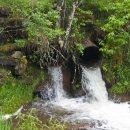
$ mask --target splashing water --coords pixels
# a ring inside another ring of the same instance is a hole
[[[105,83],[102,79],[102,77],[101,73],[100,68],[96,68],[96,69],[94,68],[88,69],[82,66],[82,78],[81,83],[82,81],[82,87],[85,92],[86,92],[86,100],[92,102],[92,101],[96,101],[97,103],[97,101],[101,103],[101,102],[104,103],[108,101],[108,95],[106,90]]]
[[[62,72],[60,67],[55,67],[51,68],[48,68],[48,72],[51,74],[53,83],[52,86],[55,90],[56,98],[56,102],[50,102],[55,106],[59,106],[63,108],[69,112],[73,112],[71,114],[62,116],[62,120],[66,120],[71,122],[74,123],[79,122],[77,123],[88,122],[94,123],[94,127],[90,127],[94,130],[130,130],[130,122],[129,124],[130,116],[130,106],[128,102],[124,103],[120,103],[118,104],[108,100],[108,95],[106,90],[105,83],[102,79],[102,76],[99,68],[93,68],[89,69],[84,67],[80,67],[82,68],[82,86],[85,92],[86,92],[86,96],[83,96],[79,98],[72,98],[70,99],[66,98],[62,83],[63,82],[62,77]],[[84,129],[89,129],[87,125],[86,128],[84,126]]]
[[[64,98],[66,95],[64,90],[63,89],[63,78],[62,71],[61,67],[48,67],[48,72],[51,76],[51,82],[50,83],[52,84],[49,84],[53,87],[51,88],[54,88],[55,96],[55,100],[58,101],[64,99]]]
[[[58,101],[64,99],[64,98],[66,95],[64,90],[63,89],[63,78],[62,71],[61,67],[48,67],[48,73],[50,76],[50,80],[47,85],[46,87],[47,89],[47,94],[46,92],[47,98],[48,96],[50,100],[51,100],[55,99],[53,100]],[[44,94],[44,93],[43,91],[42,94]],[[44,96],[46,95],[42,95]]]

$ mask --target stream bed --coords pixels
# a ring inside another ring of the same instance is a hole
[[[48,84],[47,89],[48,87],[48,94],[45,95],[50,97],[49,100],[41,100],[34,102],[31,103],[26,106],[23,107],[22,112],[25,113],[29,111],[33,108],[37,108],[38,112],[36,114],[40,120],[44,123],[45,123],[50,119],[48,118],[56,119],[60,120],[62,122],[66,121],[69,122],[66,127],[67,130],[130,130],[130,122],[129,124],[130,116],[130,97],[128,96],[108,96],[107,89],[106,91],[105,83],[102,79],[100,68],[89,68],[82,67],[82,87],[87,95],[76,98],[72,98],[68,97],[63,89],[62,82],[63,78],[62,76],[62,72],[60,67],[57,67],[53,68],[53,67],[48,69],[48,73],[52,74],[51,75],[51,80]],[[44,93],[43,96],[45,96]]]
[[[35,113],[38,118],[44,123],[45,123],[51,118],[55,120],[56,119],[63,121],[65,121],[65,119],[64,118],[68,116],[69,118],[73,113],[73,111],[69,111],[60,106],[46,103],[42,100],[39,101],[30,103],[22,108],[22,113],[26,113],[30,111],[32,108],[36,108],[38,111]],[[71,121],[70,123],[66,125],[66,130],[118,130],[118,129],[103,127],[105,128],[102,128],[105,122],[106,121],[101,121],[101,119],[97,120],[89,118],[87,119],[88,118],[80,120],[75,121]],[[109,98],[110,101],[113,102],[117,103],[117,107],[119,105],[120,107],[120,103],[123,103],[124,105],[130,102],[130,96],[124,95],[115,95],[117,96],[110,95]],[[128,129],[124,127],[122,130],[128,130]],[[120,112],[119,115],[120,119],[121,118],[120,116]],[[108,107],[107,112],[109,109]],[[102,113],[104,113],[103,111]],[[115,110],[116,112],[116,109]],[[85,116],[85,113],[84,114]],[[129,123],[129,120],[128,121]]]

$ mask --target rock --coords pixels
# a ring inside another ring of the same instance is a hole
[[[73,114],[73,111],[69,111],[66,109],[59,106],[57,106],[53,108],[53,112],[58,116],[62,116],[69,115]]]
[[[14,70],[14,75],[17,76],[23,76],[25,74],[27,66],[28,60],[27,62],[26,56],[22,56],[21,60],[20,58],[19,61]]]
[[[77,89],[74,94],[74,96],[75,98],[80,97],[86,95],[85,91],[82,89],[82,87],[78,89]]]
[[[15,51],[12,55],[11,57],[15,59],[16,59],[17,62],[20,58],[21,60],[22,55],[21,51]]]

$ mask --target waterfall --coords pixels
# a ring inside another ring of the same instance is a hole
[[[64,98],[66,95],[64,90],[63,89],[63,78],[62,69],[59,65],[58,67],[48,67],[48,72],[51,76],[50,85],[49,86],[54,89],[55,99],[55,101],[58,101],[64,99]]]
[[[47,84],[45,88],[47,89],[45,91],[44,89],[41,93],[41,94],[44,100],[45,99],[50,99],[48,100],[52,101],[50,100],[59,101],[65,98],[66,96],[65,91],[63,89],[63,79],[62,70],[60,66],[56,67],[48,67],[48,74],[50,75],[50,79]]]
[[[108,101],[108,95],[106,90],[105,83],[102,79],[102,77],[101,73],[100,68],[93,68],[89,69],[82,66],[81,65],[82,71],[82,80],[81,78],[82,87],[86,94],[86,100],[92,102],[92,101],[96,101],[104,103],[104,102]]]

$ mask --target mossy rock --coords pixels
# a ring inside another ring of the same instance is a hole
[[[0,53],[2,52],[6,52],[4,53],[8,52],[12,52],[16,47],[16,45],[14,44],[8,43],[10,44],[2,45],[0,47]]]

